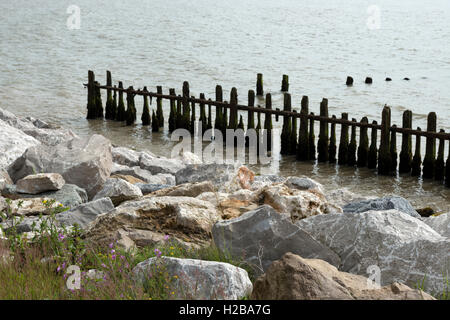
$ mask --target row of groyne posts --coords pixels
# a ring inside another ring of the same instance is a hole
[[[205,98],[205,94],[201,93],[199,97],[190,96],[189,83],[184,81],[181,95],[177,95],[174,88],[169,89],[169,94],[163,94],[162,86],[157,86],[157,92],[151,92],[146,88],[135,90],[132,85],[125,89],[121,81],[113,87],[111,74],[108,70],[106,75],[107,85],[101,85],[97,82],[93,71],[89,71],[87,87],[87,119],[105,118],[109,120],[122,121],[129,125],[134,124],[138,118],[134,99],[136,95],[143,96],[143,106],[141,118],[143,126],[151,126],[153,132],[158,132],[164,123],[162,99],[170,99],[170,113],[168,121],[169,133],[181,127],[194,133],[196,121],[201,122],[201,136],[206,130],[214,128],[219,130],[225,135],[225,129],[255,129],[257,133],[265,129],[268,134],[267,150],[271,151],[272,115],[278,122],[279,116],[283,117],[280,153],[284,155],[296,155],[297,160],[302,161],[314,160],[344,165],[374,169],[381,175],[393,175],[399,173],[445,182],[446,187],[450,187],[450,147],[446,162],[444,153],[445,141],[450,141],[450,134],[441,129],[438,133],[436,112],[428,113],[426,132],[419,128],[412,130],[412,111],[406,110],[403,114],[402,128],[391,124],[391,110],[387,105],[382,109],[381,124],[364,117],[359,122],[355,119],[349,120],[348,113],[342,113],[340,118],[329,116],[327,98],[323,99],[320,104],[320,116],[309,111],[309,101],[307,96],[302,96],[300,113],[292,109],[291,96],[288,92],[289,80],[287,75],[283,75],[281,90],[284,94],[283,110],[272,108],[272,98],[270,93],[265,94],[265,107],[255,106],[255,90],[248,90],[248,105],[238,104],[237,88],[231,89],[229,102],[223,100],[222,86],[217,85],[215,91],[215,100]],[[257,74],[256,96],[264,96],[263,75]],[[422,162],[421,147],[422,136],[426,139],[425,157]],[[317,144],[314,129],[314,121],[319,121],[320,127]],[[150,115],[149,99],[151,104],[152,98],[156,98],[156,109]],[[400,155],[397,150],[397,134],[401,134],[402,141]],[[101,88],[107,91],[105,109],[102,103]],[[341,133],[338,146],[336,135],[336,125],[341,125]],[[243,118],[238,111],[247,111],[247,123],[245,127]],[[211,107],[215,105],[215,118],[213,123]],[[412,136],[415,136],[415,149],[413,154]],[[359,145],[357,141],[357,128],[359,128]],[[198,104],[199,118],[195,115]],[[264,114],[264,123],[262,123],[261,114]],[[378,134],[380,130],[380,141],[378,145]],[[124,93],[126,97],[126,107],[124,101]],[[255,127],[255,113],[257,122]]]

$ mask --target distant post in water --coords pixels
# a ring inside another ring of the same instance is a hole
[[[289,91],[289,79],[288,75],[283,75],[281,89],[281,91],[285,92]]]
[[[435,170],[436,154],[436,139],[433,137],[426,137],[426,150],[425,157],[423,163],[423,178],[430,179],[434,177]],[[427,129],[428,132],[436,132],[437,126],[436,112],[431,112],[428,114]]]
[[[263,75],[262,73],[258,73],[257,76],[256,93],[258,96],[262,96],[264,94],[263,85]]]
[[[352,86],[354,81],[352,77],[348,76],[346,81],[346,85],[348,86]]]

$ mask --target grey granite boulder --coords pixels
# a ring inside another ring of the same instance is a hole
[[[139,164],[141,168],[149,171],[154,175],[159,173],[174,174],[185,167],[181,160],[176,159],[162,158],[152,156],[147,153],[142,153],[139,160]]]
[[[372,265],[380,269],[381,285],[387,285],[397,281],[412,287],[425,280],[425,291],[431,294],[442,292],[444,283],[444,276],[450,272],[450,240],[440,235],[424,222],[398,210],[387,210],[385,211],[368,211],[357,214],[352,213],[317,215],[295,222],[298,226],[310,233],[315,239],[331,249],[340,256],[342,263],[339,269],[346,272],[367,276]]]
[[[331,250],[314,239],[310,234],[294,224],[289,219],[284,217],[278,213],[270,206],[264,205],[252,211],[246,212],[239,217],[234,219],[217,222],[213,227],[212,232],[215,245],[222,251],[231,253],[235,258],[242,258],[251,265],[258,275],[266,271],[273,261],[280,259],[285,253],[290,252],[300,255],[307,258],[316,258],[324,260],[335,266],[339,266],[340,260],[338,256]]]
[[[90,199],[101,189],[105,181],[110,175],[112,163],[111,148],[111,144],[109,140],[100,135],[93,135],[87,138],[76,138],[59,144],[55,146],[48,146],[42,145],[28,148],[22,156],[9,166],[8,172],[14,182],[28,175],[38,172],[49,172],[60,173],[63,177],[66,183],[74,184],[86,190]]]
[[[450,213],[445,213],[437,216],[431,216],[423,219],[424,222],[443,237],[450,238]]]
[[[134,275],[138,281],[142,283],[147,279],[160,271],[169,273],[167,274],[172,280],[169,288],[174,294],[168,297],[173,299],[212,300],[236,300],[250,295],[252,291],[252,284],[245,270],[227,263],[192,259],[182,259],[163,256],[159,258],[154,257],[139,263],[133,270]]]
[[[171,185],[159,184],[150,184],[136,183],[135,186],[137,186],[141,191],[143,195],[146,195],[162,189],[164,189],[172,187]]]
[[[343,207],[343,211],[347,213],[358,213],[365,212],[371,210],[379,211],[386,210],[395,209],[416,218],[420,218],[420,216],[417,212],[407,200],[402,197],[398,196],[387,196],[380,198],[372,199],[349,203]]]
[[[190,164],[175,173],[176,182],[177,186],[179,184],[199,182],[206,181],[211,181],[214,185],[218,186],[222,185],[230,180],[234,173],[234,166],[225,164],[216,164]]]

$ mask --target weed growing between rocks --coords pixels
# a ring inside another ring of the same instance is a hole
[[[129,251],[118,247],[114,242],[105,247],[94,247],[82,238],[82,231],[77,226],[67,227],[59,225],[55,217],[59,212],[63,214],[68,208],[55,204],[55,200],[43,200],[47,215],[41,215],[38,223],[33,223],[31,232],[20,233],[17,228],[25,217],[17,215],[11,208],[11,200],[7,200],[8,208],[1,218],[2,222],[9,221],[4,230],[4,238],[0,240],[0,299],[112,299],[116,300],[127,299],[155,299],[194,298],[195,287],[192,292],[185,292],[177,285],[180,275],[169,274],[163,263],[156,263],[143,283],[138,281],[132,270],[139,263],[154,256],[159,262],[161,257],[188,258],[229,263],[247,269],[251,277],[251,270],[243,262],[232,259],[230,255],[222,252],[213,246],[197,249],[181,246],[167,235],[162,243],[154,246],[141,248]],[[80,271],[80,289],[68,289],[67,283],[72,283],[74,273],[69,266],[76,266]]]

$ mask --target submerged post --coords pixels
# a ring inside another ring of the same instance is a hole
[[[183,95],[183,113],[182,124],[182,128],[189,130],[190,128],[190,114],[189,95],[190,97],[189,90],[189,83],[186,81],[184,81],[183,86],[183,91],[182,89]]]
[[[95,79],[95,75],[93,71],[89,70],[88,73],[88,84],[87,88],[88,92],[87,97],[87,111],[88,109],[87,115],[87,119],[95,119],[97,116],[96,108],[96,104],[95,100],[96,100]]]
[[[377,136],[377,129],[374,127],[372,127],[371,134],[371,142],[368,155],[368,164],[367,164],[369,169],[375,169],[377,166],[378,157]],[[375,127],[377,125],[377,121],[373,121],[372,123]]]
[[[296,155],[297,149],[297,117],[295,116],[293,117],[292,118],[292,127],[290,139],[290,154],[292,155]],[[297,113],[296,109],[292,111],[295,113]]]
[[[309,121],[309,159],[312,160],[316,160],[316,150],[315,143],[314,124],[314,120],[312,117]],[[314,114],[312,111],[309,115],[314,116]]]
[[[214,127],[222,132],[223,132],[222,123],[223,125],[223,112],[222,107],[218,106],[216,106],[216,112],[215,117],[216,115]],[[222,102],[223,100],[223,93],[222,88],[220,85],[216,85],[215,92],[215,96],[217,97],[214,99],[218,102]]]
[[[141,117],[142,123],[143,126],[147,126],[151,124],[150,109],[149,110],[148,98],[145,94],[143,97],[144,103],[143,108],[143,112]],[[147,87],[143,87],[143,92],[147,93],[148,92]]]
[[[96,80],[95,82],[95,97],[96,113],[96,117],[101,118],[103,118],[103,108],[102,103],[101,92],[99,86],[100,85]]]
[[[105,119],[112,120],[113,120],[115,116],[113,100],[112,95],[112,90],[108,88],[107,91],[107,98],[105,108]],[[111,72],[109,71],[106,72],[107,80],[107,85],[108,87],[112,87],[112,81]]]
[[[349,145],[348,149],[347,164],[350,166],[355,166],[357,162],[356,157],[357,146],[356,135],[356,119],[352,118],[351,132],[351,136]]]
[[[439,140],[439,146],[437,159],[435,165],[435,180],[440,181],[444,179],[445,170],[444,157],[445,141],[442,137]],[[441,129],[439,133],[445,133],[445,130]]]
[[[168,121],[169,128],[169,132],[173,132],[176,128],[176,122],[177,112],[174,98],[171,98],[170,101],[170,106],[169,123]],[[170,88],[169,91],[169,95],[176,97],[175,89],[174,88]]]
[[[288,75],[283,75],[281,89],[281,91],[285,92],[289,91],[289,79]]]
[[[230,95],[230,120],[228,128],[231,129],[236,130],[238,127],[238,114],[237,107],[238,101],[237,90],[234,86],[231,90]]]
[[[392,130],[391,132],[390,145],[391,165],[391,171],[395,172],[397,169],[398,159],[397,146],[396,137],[396,133],[395,129],[397,128],[396,124],[391,127],[395,130]]]
[[[156,116],[159,127],[163,127],[164,125],[164,119],[162,103],[162,98],[157,98],[157,107]],[[162,86],[157,86],[157,92],[158,94],[162,94]]]
[[[329,163],[336,163],[336,153],[337,149],[336,142],[336,123],[331,123],[331,132],[330,136],[329,153]],[[336,119],[336,116],[334,115],[333,114],[332,119]]]
[[[281,148],[280,153],[283,154],[288,154],[290,153],[291,131],[292,130],[291,121],[290,117],[286,116],[283,116],[283,123],[281,137]],[[283,110],[286,111],[291,111],[291,96],[289,93],[285,93],[284,96],[284,105]]]
[[[348,160],[349,137],[348,134],[348,125],[346,124],[342,124],[341,127],[341,132],[339,148],[338,153],[338,164],[341,165],[347,164]],[[341,118],[343,120],[348,120],[348,113],[342,113]]]
[[[125,121],[126,119],[126,115],[125,106],[123,98],[123,91],[121,90],[119,92],[119,98],[117,114],[116,119],[118,121]],[[123,88],[123,84],[120,80],[118,85],[119,89],[124,89]]]
[[[378,162],[378,174],[385,175],[390,174],[392,166],[392,160],[390,152],[390,132],[391,116],[391,112],[390,107],[386,106],[383,108],[382,115],[380,146]]]
[[[195,132],[195,123],[196,119],[195,102],[193,101],[191,101],[191,114],[190,125],[190,129],[189,129],[192,134],[196,133]],[[195,99],[195,96],[190,97],[193,99]]]
[[[266,113],[265,116],[264,129],[266,130],[267,134],[267,151],[271,151],[272,149],[272,128],[273,130],[272,123],[272,115]],[[271,94],[267,92],[266,97],[266,109],[272,110],[272,103]]]
[[[198,133],[201,137],[207,129],[208,119],[206,114],[205,103],[203,102],[201,103],[200,104],[200,112],[199,123],[201,123],[201,126],[202,130],[199,130]],[[205,95],[204,93],[200,93],[200,98],[201,100],[205,100]]]

